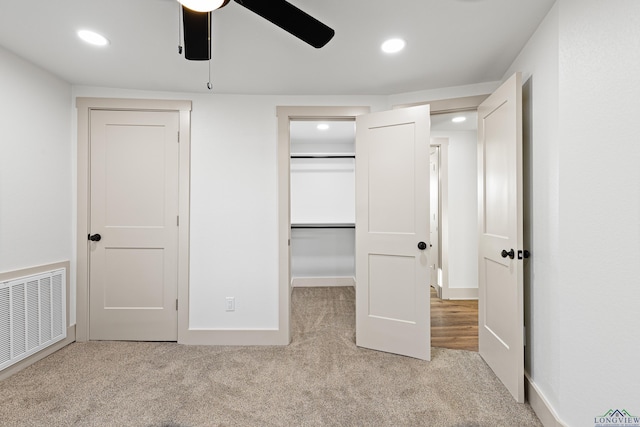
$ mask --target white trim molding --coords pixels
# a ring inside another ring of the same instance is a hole
[[[454,300],[478,300],[478,288],[451,288],[445,289],[443,288],[443,299]]]
[[[179,162],[179,212],[180,224],[178,233],[178,298],[181,303],[178,310],[178,342],[182,342],[188,330],[189,312],[189,267],[190,187],[190,127],[192,102],[185,100],[122,99],[116,98],[89,98],[77,97],[76,104],[78,117],[77,156],[77,258],[76,268],[77,276],[76,338],[78,342],[89,341],[89,263],[87,237],[90,231],[88,222],[89,212],[89,142],[90,134],[89,123],[91,110],[158,111],[179,111],[179,129],[180,135]]]
[[[290,320],[291,310],[290,302],[292,287],[292,283],[290,275],[290,241],[291,237],[290,214],[290,120],[354,120],[356,116],[369,113],[371,107],[291,106],[277,106],[278,136],[277,172],[278,176],[278,227],[279,315],[279,328],[281,332],[281,344],[289,344],[291,340]]]
[[[561,420],[553,408],[543,394],[531,379],[529,375],[525,371],[525,385],[527,400],[536,415],[540,420],[544,427],[568,427],[568,425]]]

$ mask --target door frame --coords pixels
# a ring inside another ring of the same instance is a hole
[[[456,298],[449,287],[449,243],[448,206],[448,178],[449,174],[448,169],[448,161],[449,144],[448,138],[438,137],[432,137],[431,140],[440,140],[440,142],[433,143],[430,145],[440,145],[441,149],[441,160],[440,158],[441,172],[444,170],[444,178],[442,182],[441,193],[443,197],[441,201],[441,224],[442,228],[440,233],[441,241],[440,251],[441,255],[442,281],[441,294],[437,295],[442,299],[447,299]],[[406,104],[398,104],[393,106],[392,109],[402,108],[419,105],[430,104],[431,108],[430,114],[434,115],[459,112],[476,111],[482,102],[492,94],[490,93],[471,96],[427,101]],[[442,141],[446,138],[446,142]]]
[[[175,111],[179,113],[179,214],[178,247],[178,300],[186,302],[178,305],[178,343],[188,330],[189,264],[189,251],[190,149],[190,129],[191,101],[183,100],[157,100],[77,97],[76,101],[77,115],[77,185],[76,267],[76,342],[89,341],[89,248],[86,237],[89,233],[90,193],[90,110],[151,111]]]
[[[369,113],[371,107],[327,106],[276,106],[278,126],[278,151],[277,155],[278,173],[278,270],[279,296],[279,332],[283,340],[280,344],[286,345],[290,343],[292,331],[290,326],[291,308],[291,293],[293,289],[291,281],[290,256],[291,223],[290,218],[290,121],[295,120],[355,120],[356,116]]]
[[[435,137],[431,136],[430,147],[438,147],[439,179],[438,223],[439,227],[438,238],[438,246],[439,264],[441,272],[441,281],[436,289],[439,298],[446,299],[445,294],[448,298],[449,280],[449,259],[448,254],[449,238],[448,199],[449,201],[448,188],[448,166],[449,162],[448,157],[449,141],[449,137]]]

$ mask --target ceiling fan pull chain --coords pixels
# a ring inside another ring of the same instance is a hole
[[[213,87],[211,81],[211,57],[208,62],[209,70],[209,78],[207,84],[207,88],[210,90],[212,90]]]
[[[179,24],[178,29],[179,27],[178,48],[178,53],[182,55],[183,49],[183,45],[182,36],[183,32],[182,25],[182,6],[179,2],[178,4],[179,8],[179,12],[178,17],[179,15]]]

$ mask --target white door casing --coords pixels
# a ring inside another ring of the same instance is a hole
[[[431,242],[430,259],[430,284],[438,289],[438,278],[440,266],[440,235],[439,237],[440,229],[440,165],[439,146],[430,146],[430,225],[430,238]]]
[[[175,111],[110,111],[93,110],[90,114],[90,201],[89,224],[90,234],[100,234],[101,240],[89,242],[89,340],[130,340],[177,341],[178,240],[179,186],[179,113]]]
[[[430,120],[429,105],[357,116],[356,121],[356,342],[358,346],[428,360],[430,359],[430,301],[429,278],[429,166]],[[425,250],[419,249],[419,241],[427,245]]]
[[[523,246],[522,171],[522,118],[521,73],[516,73],[478,107],[478,123],[479,271],[479,353],[518,402],[524,402],[524,362],[523,263],[522,256]]]

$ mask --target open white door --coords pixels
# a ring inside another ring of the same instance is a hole
[[[479,350],[480,354],[518,402],[524,402],[524,376],[523,253],[522,170],[522,120],[521,73],[516,73],[478,107],[478,113],[479,267]]]
[[[429,249],[429,173],[430,117],[429,105],[358,116],[356,120],[356,342],[358,346],[428,360],[430,359],[430,300],[428,255]]]

